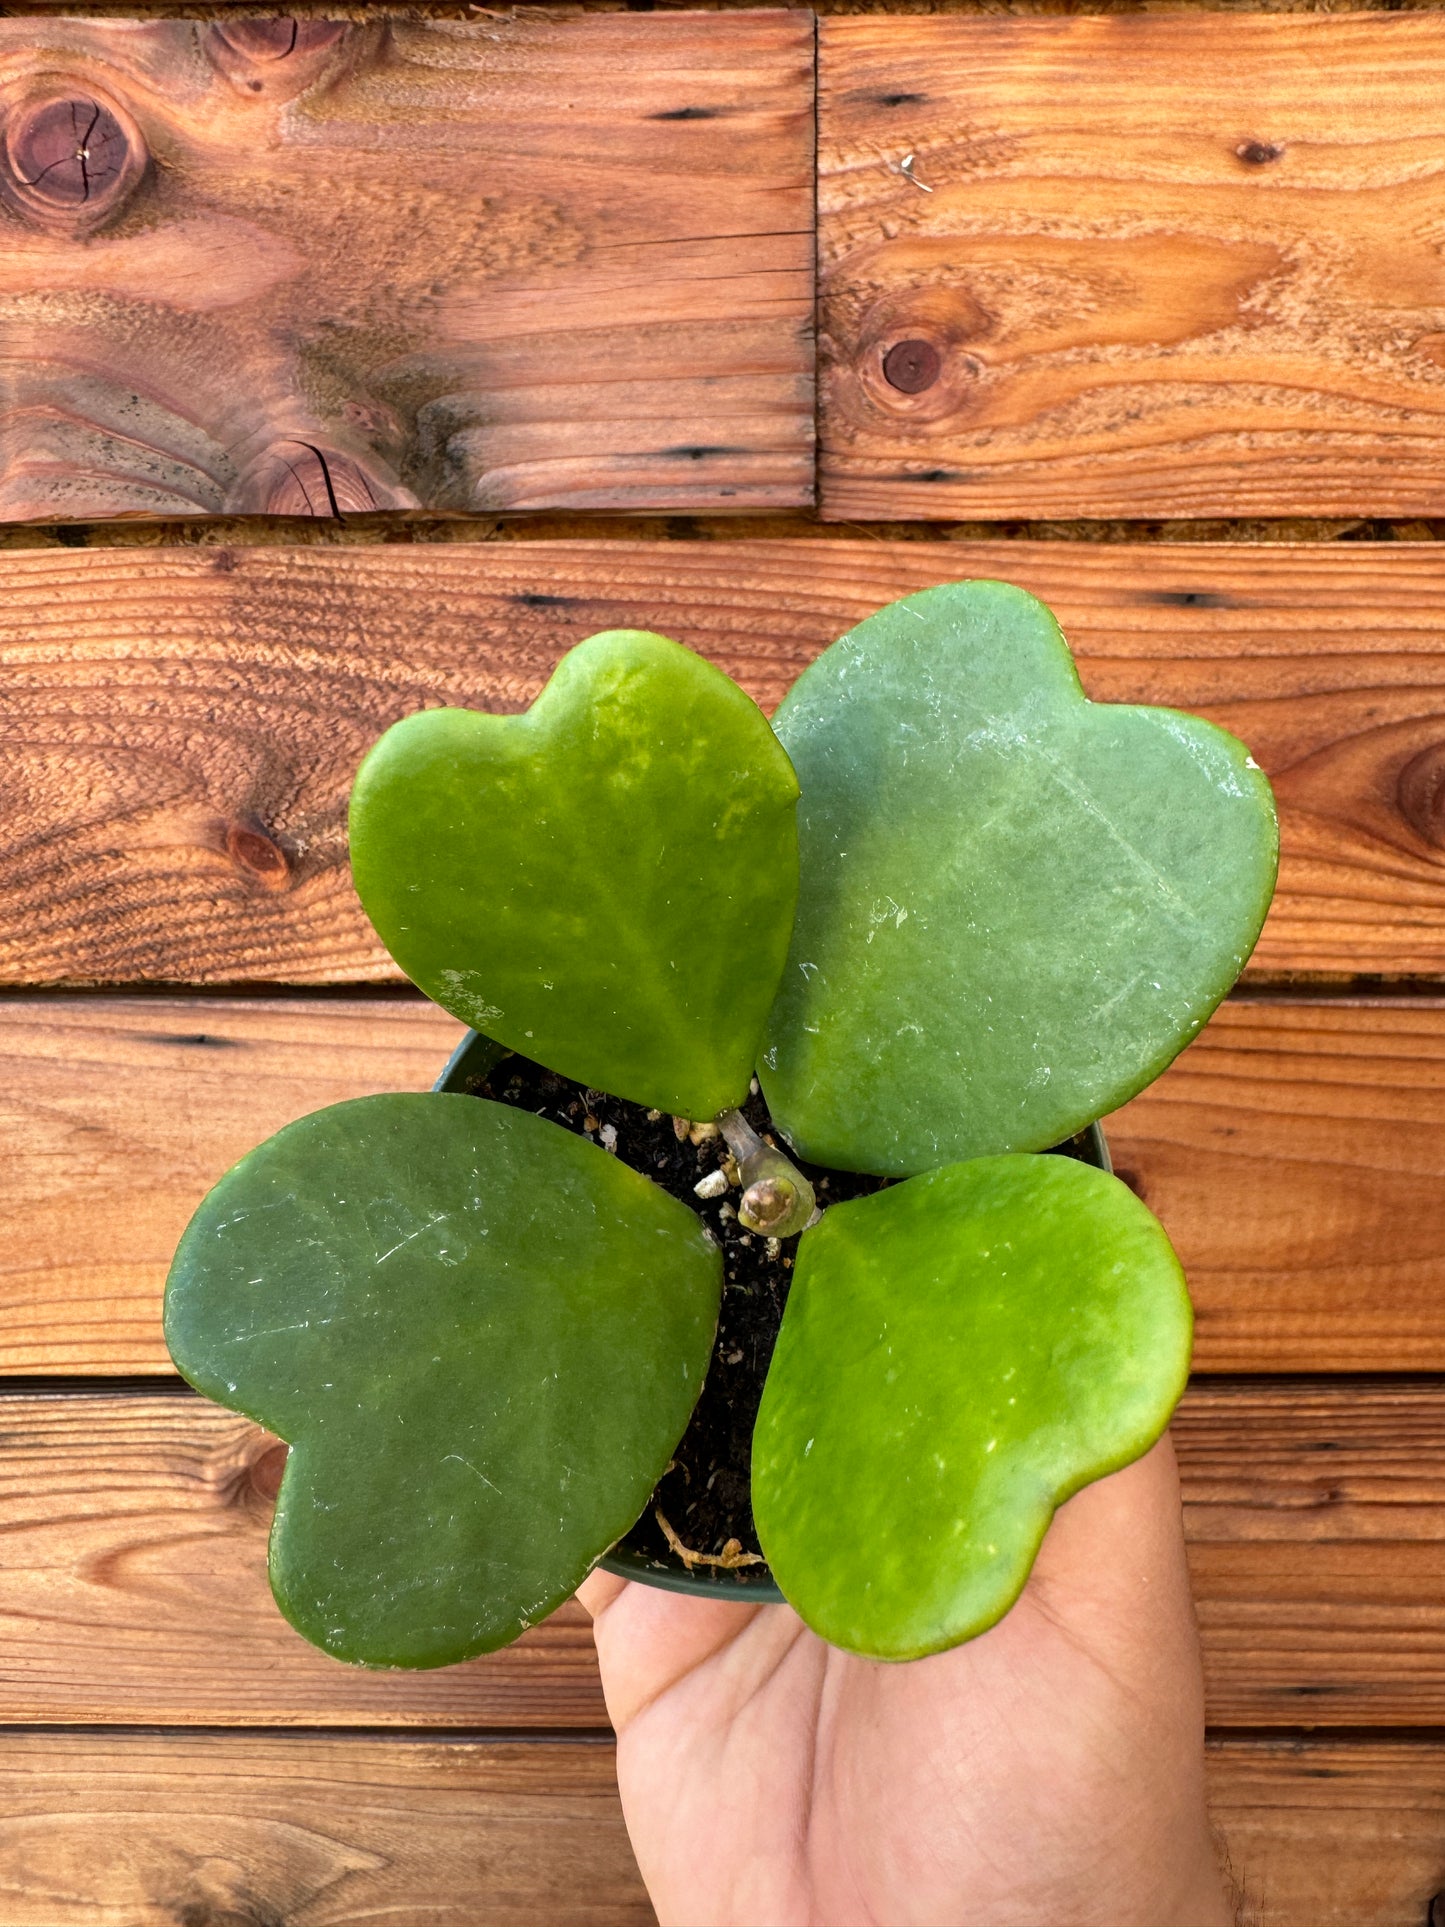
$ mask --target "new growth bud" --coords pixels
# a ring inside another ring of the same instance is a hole
[[[789,1159],[758,1136],[739,1111],[721,1112],[716,1123],[737,1162],[742,1194],[737,1207],[738,1220],[749,1230],[774,1238],[793,1236],[802,1231],[814,1215],[815,1201],[812,1185]]]

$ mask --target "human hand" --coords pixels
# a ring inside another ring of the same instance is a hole
[[[1167,1437],[1139,1462],[1081,1491],[1056,1514],[1024,1593],[1004,1620],[968,1645],[906,1665],[864,1660],[827,1646],[786,1607],[699,1601],[595,1572],[578,1594],[592,1613],[604,1688],[618,1739],[618,1774],[624,1812],[643,1877],[663,1927],[1138,1927],[1229,1927],[1234,1920],[1212,1848],[1203,1792],[1203,1684],[1184,1555],[1176,1464]]]

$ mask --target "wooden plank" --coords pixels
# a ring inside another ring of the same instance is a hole
[[[340,1665],[312,1650],[278,1616],[264,1578],[271,1501],[284,1455],[269,1435],[237,1416],[181,1392],[25,1394],[0,1395],[0,1529],[8,1552],[0,1568],[0,1722],[598,1727],[606,1722],[586,1619],[571,1605],[508,1651],[459,1667],[418,1674],[373,1673]],[[1203,1633],[1210,1719],[1231,1726],[1445,1725],[1445,1469],[1445,1385],[1376,1381],[1345,1386],[1290,1380],[1194,1385],[1176,1421],[1193,1579]]]
[[[649,1927],[654,1919],[630,1850],[616,1792],[612,1747],[604,1744],[524,1744],[226,1735],[126,1735],[105,1738],[30,1733],[6,1736],[0,1779],[6,1822],[0,1837],[0,1907],[8,1927],[243,1927],[338,1927],[384,1919],[421,1927],[529,1927],[546,1920],[574,1927]]]
[[[1217,1738],[1207,1751],[1211,1810],[1228,1859],[1245,1890],[1244,1927],[1426,1927],[1431,1897],[1445,1885],[1445,1745],[1384,1740],[1361,1743]]]
[[[1445,1001],[1291,1002],[1230,1001],[1157,1085],[1107,1122],[1117,1166],[1166,1224],[1183,1258],[1197,1308],[1195,1369],[1211,1372],[1445,1369]],[[158,1320],[164,1271],[189,1215],[221,1173],[271,1131],[321,1105],[383,1089],[429,1088],[461,1028],[421,999],[81,997],[0,998],[0,1135],[6,1146],[5,1184],[0,1189],[0,1374],[117,1374],[168,1371]]]
[[[1152,1088],[1107,1121],[1115,1165],[1164,1221],[1185,1265],[1196,1306],[1196,1368],[1211,1371],[1445,1370],[1445,1005],[1438,1000],[1312,1003],[1271,999],[1227,1002],[1198,1039]]]
[[[641,1927],[653,1919],[625,1837],[609,1745],[339,1739],[305,1735],[167,1734],[110,1736],[101,1750],[89,1735],[8,1734],[0,1774],[7,1824],[0,1838],[0,1886],[8,1927],[174,1927],[174,1922],[284,1922],[286,1927],[326,1927],[390,1916],[423,1927],[527,1927],[542,1919],[580,1927]],[[1217,1739],[1209,1749],[1210,1802],[1230,1860],[1248,1875],[1252,1927],[1419,1927],[1444,1869],[1445,1749],[1433,1744],[1270,1742]]]
[[[7,1146],[5,1181],[0,1190],[0,1373],[149,1373],[171,1370],[160,1329],[161,1290],[171,1254],[198,1200],[228,1167],[274,1129],[327,1104],[384,1090],[429,1089],[464,1027],[420,999],[37,999],[0,1000],[0,1134]]]
[[[280,1618],[266,1581],[266,1541],[285,1448],[248,1421],[179,1392],[0,1396],[0,1513],[14,1556],[0,1571],[0,1623],[11,1638],[0,1658],[0,1720],[314,1726],[358,1724],[581,1728],[606,1726],[588,1618],[572,1603],[505,1651],[452,1668],[418,1673],[374,1671],[342,1665],[309,1646]]]
[[[822,503],[829,518],[1440,514],[1445,433],[1445,273],[1432,236],[1445,150],[1445,27],[1437,16],[1179,13],[1099,18],[835,17],[820,22],[819,155]]]
[[[1196,1380],[1175,1418],[1193,1586],[1204,1644],[1209,1718],[1226,1726],[1445,1726],[1445,1387],[1431,1382],[1261,1380],[1214,1384]]]
[[[356,763],[380,730],[401,714],[437,701],[514,710],[529,702],[564,649],[591,631],[618,624],[660,627],[715,658],[768,707],[826,642],[881,603],[936,581],[990,573],[1021,581],[1059,609],[1094,697],[1173,704],[1208,715],[1245,737],[1275,782],[1283,813],[1282,885],[1254,963],[1263,972],[1445,974],[1445,648],[1441,641],[1445,564],[1437,544],[1228,546],[800,540],[737,543],[509,542],[465,547],[42,551],[0,556],[0,981],[338,982],[391,974],[352,894],[345,866],[345,800]]]
[[[32,18],[0,22],[0,198],[7,212],[0,248],[0,373],[8,403],[0,440],[0,520],[264,513],[322,516],[381,508],[757,508],[812,500],[812,16],[802,11],[558,17],[527,8],[443,21],[387,15],[334,22]]]

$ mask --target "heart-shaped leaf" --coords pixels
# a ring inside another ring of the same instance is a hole
[[[344,1102],[287,1126],[228,1173],[202,1203],[181,1241],[167,1286],[166,1336],[178,1368],[203,1393],[256,1419],[292,1443],[271,1537],[271,1581],[281,1610],[307,1638],[339,1658],[383,1665],[434,1667],[503,1645],[567,1597],[603,1552],[634,1523],[684,1429],[706,1371],[720,1302],[721,1261],[693,1212],[592,1144],[530,1114],[466,1096],[402,1094]]]
[[[1270,785],[1238,741],[1207,722],[1175,711],[1087,702],[1059,627],[1043,604],[1011,585],[978,581],[931,589],[881,611],[834,645],[803,674],[774,720],[799,775],[802,883],[793,943],[759,1068],[773,1117],[802,1155],[834,1167],[904,1175],[977,1154],[1044,1149],[1115,1107],[1149,1083],[1198,1030],[1243,967],[1269,906],[1278,855]]]
[[[1082,1486],[1140,1456],[1162,1432],[1187,1378],[1192,1320],[1182,1274],[1161,1226],[1120,1181],[1066,1157],[1010,1155],[949,1166],[863,1199],[833,1206],[804,1237],[753,1440],[752,1492],[761,1546],[786,1597],[819,1635],[846,1649],[890,1660],[921,1656],[969,1639],[1001,1618],[1021,1590],[1055,1506]]]
[[[454,1016],[563,1075],[645,1105],[704,1120],[743,1101],[787,948],[797,891],[796,782],[787,758],[756,705],[721,672],[679,645],[640,631],[598,634],[570,651],[528,713],[512,718],[460,710],[422,711],[391,728],[360,766],[350,808],[351,857],[357,891],[384,944],[408,976]]]

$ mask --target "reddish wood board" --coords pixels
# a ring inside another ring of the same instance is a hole
[[[1433,1000],[1299,1002],[1229,1002],[1157,1085],[1107,1123],[1117,1165],[1165,1222],[1184,1259],[1197,1309],[1195,1367],[1209,1372],[1445,1369],[1445,1003]],[[8,1150],[0,1199],[0,1374],[114,1374],[168,1371],[159,1318],[164,1271],[189,1214],[221,1173],[270,1131],[324,1104],[378,1090],[428,1088],[460,1033],[458,1024],[419,1000],[90,998],[0,998],[0,1131]]]
[[[0,983],[173,981],[315,983],[392,977],[351,890],[345,860],[345,802],[359,757],[392,719],[431,702],[517,710],[533,698],[563,650],[590,632],[615,625],[659,628],[712,656],[769,708],[821,647],[880,604],[928,584],[970,575],[1006,575],[1039,593],[1060,612],[1094,697],[1169,704],[1205,714],[1244,737],[1274,781],[1281,808],[1283,856],[1279,893],[1251,968],[1257,973],[1445,975],[1445,654],[1440,645],[1445,566],[1436,544],[1183,545],[799,540],[734,542],[507,542],[451,547],[41,551],[0,556],[0,743]]]
[[[34,520],[252,512],[328,516],[395,507],[496,511],[544,506],[721,509],[804,504],[812,499],[812,17],[804,12],[553,15],[525,9],[442,21],[379,11],[339,23],[33,18],[0,21],[0,365],[7,405],[0,429],[0,519]]]
[[[1445,143],[1445,24],[1437,14],[1183,11],[1079,18],[869,14],[820,22],[819,159],[822,507],[831,519],[1073,516],[1438,515],[1445,510],[1445,272],[1435,238]]]
[[[415,1927],[521,1927],[564,1919],[570,1927],[642,1927],[653,1919],[626,1840],[616,1796],[612,1747],[603,1744],[364,1739],[318,1735],[132,1734],[109,1737],[102,1751],[87,1737],[39,1731],[7,1738],[0,1788],[9,1817],[0,1846],[0,1883],[8,1927],[174,1927],[177,1921],[286,1923],[286,1927],[330,1927],[392,1915]],[[1438,1842],[1445,1813],[1445,1750],[1433,1743],[1282,1743],[1234,1738],[1215,1742],[1208,1757],[1211,1802],[1227,1853],[1260,1897],[1249,1917],[1261,1927],[1418,1927],[1438,1872]]]
[[[343,1667],[312,1649],[280,1619],[265,1581],[266,1538],[282,1453],[274,1440],[238,1416],[177,1391],[128,1394],[101,1387],[94,1393],[12,1393],[0,1398],[0,1531],[10,1552],[0,1567],[0,1722],[316,1727],[601,1728],[607,1723],[586,1616],[572,1604],[509,1649],[458,1667],[408,1674]],[[1439,1727],[1445,1724],[1445,1606],[1438,1581],[1445,1538],[1445,1394],[1439,1386],[1280,1380],[1195,1383],[1175,1420],[1191,1566],[1203,1633],[1209,1717],[1219,1726]]]

